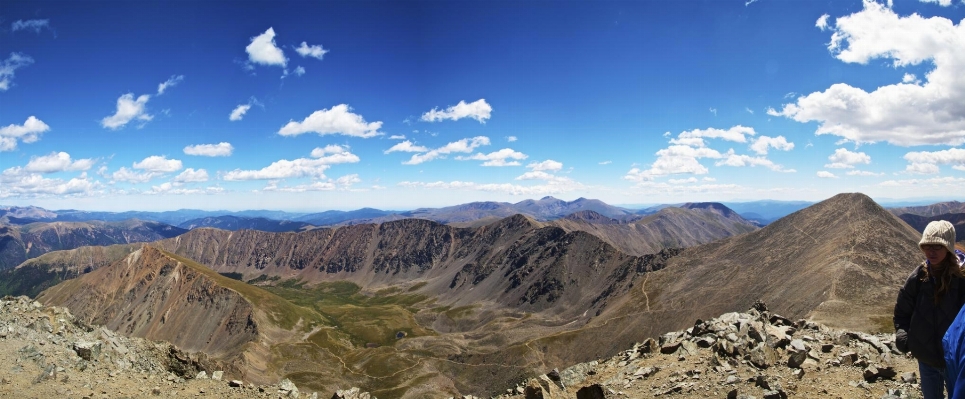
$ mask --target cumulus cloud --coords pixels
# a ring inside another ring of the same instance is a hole
[[[49,19],[35,19],[33,20],[20,20],[14,21],[11,25],[11,31],[15,32],[19,30],[32,30],[38,33],[45,28],[50,28],[49,23]]]
[[[287,192],[333,191],[334,190],[348,190],[353,185],[362,181],[357,174],[349,174],[333,180],[329,179],[325,181],[317,181],[307,184],[302,184],[290,186],[279,186],[277,181],[270,182],[262,191]]]
[[[116,105],[117,109],[114,115],[103,118],[101,122],[102,126],[114,130],[118,129],[135,119],[140,121],[147,122],[153,119],[153,116],[146,113],[146,105],[151,96],[146,94],[140,96],[135,100],[132,93],[127,93],[118,98]]]
[[[240,104],[230,113],[229,118],[230,121],[237,121],[241,120],[246,113],[252,106],[249,104]]]
[[[818,171],[816,174],[817,177],[822,178],[838,178],[833,173],[826,171]]]
[[[522,164],[519,161],[527,158],[529,156],[509,148],[505,148],[488,154],[477,153],[470,156],[459,156],[455,158],[458,160],[478,160],[485,161],[481,166],[518,166]]]
[[[634,167],[624,177],[624,179],[638,182],[651,180],[658,176],[689,173],[692,174],[705,174],[710,171],[697,160],[703,158],[718,159],[724,157],[721,153],[715,150],[704,147],[696,148],[683,145],[672,145],[667,148],[659,150],[656,154],[658,158],[652,165],[650,169],[644,170]]]
[[[312,132],[320,135],[335,134],[366,138],[382,135],[378,130],[383,126],[381,121],[368,123],[361,115],[351,113],[352,109],[346,104],[340,104],[326,110],[315,111],[301,122],[291,121],[279,130],[278,134],[285,136],[292,136]]]
[[[349,152],[347,148],[339,146],[329,146],[321,149],[317,148],[311,153],[314,159],[306,158],[300,158],[293,160],[279,160],[266,167],[259,170],[243,170],[237,169],[226,173],[222,178],[228,181],[253,180],[277,180],[289,178],[311,177],[317,179],[326,179],[324,172],[333,164],[350,163],[356,163],[360,161],[359,157]]]
[[[508,142],[514,142],[518,140],[519,139],[515,136],[509,136],[506,138]]]
[[[819,17],[815,24],[816,27],[823,31],[827,30],[829,27],[828,20],[830,16],[828,14],[824,14],[820,17]]]
[[[713,128],[703,129],[705,130],[697,129],[683,132],[678,135],[678,139],[690,139],[694,138],[717,139],[722,139],[728,141],[743,143],[747,142],[747,136],[754,136],[756,133],[753,128],[738,125],[725,130]]]
[[[870,156],[862,152],[853,152],[843,148],[839,148],[830,156],[828,158],[831,163],[825,165],[826,168],[847,169],[854,168],[854,165],[859,164],[870,164],[871,160]]]
[[[34,116],[29,116],[23,125],[19,125],[13,124],[0,128],[0,151],[12,151],[16,149],[18,142],[31,143],[38,141],[41,134],[49,130],[49,126]]]
[[[941,6],[946,7],[951,6],[952,2],[952,0],[920,0],[921,2],[926,3],[936,3]]]
[[[33,63],[35,61],[30,57],[23,54],[14,52],[5,60],[0,63],[0,91],[5,91],[13,86],[13,79],[15,75],[15,71],[20,68],[24,67]]]
[[[910,163],[906,168],[906,172],[918,174],[934,174],[939,173],[939,165],[950,165],[957,170],[965,170],[965,149],[957,148],[950,148],[952,149],[929,152],[909,152],[903,158]]]
[[[428,151],[428,147],[414,145],[411,141],[405,140],[394,145],[389,149],[384,151],[384,154],[388,154],[394,152],[424,152]]]
[[[72,160],[70,155],[65,152],[51,152],[50,154],[42,156],[33,156],[24,169],[28,172],[35,173],[51,173],[69,171],[85,171],[90,169],[93,165],[95,161],[92,159],[84,159]]]
[[[182,169],[182,163],[180,160],[172,159],[167,159],[166,156],[149,156],[141,161],[133,163],[133,168],[153,172],[164,173],[173,172]]]
[[[120,169],[109,175],[110,179],[115,182],[144,183],[149,181],[156,177],[162,175],[162,173],[149,171],[145,172],[137,172],[122,166]]]
[[[274,39],[275,32],[271,26],[270,28],[262,34],[251,38],[251,42],[245,49],[249,57],[249,61],[257,64],[286,67],[288,61],[283,52],[280,48],[276,46]]]
[[[547,160],[540,162],[533,162],[526,166],[535,171],[558,171],[562,169],[563,165],[562,163],[554,160]]]
[[[299,76],[303,76],[306,72],[305,68],[301,66],[297,66],[294,71],[295,75]]]
[[[769,147],[784,151],[789,151],[794,148],[794,144],[789,142],[782,136],[773,137],[761,136],[756,139],[750,147],[754,152],[760,155],[767,155]]]
[[[205,144],[193,145],[184,147],[183,152],[188,155],[215,157],[224,156],[230,156],[233,152],[233,146],[227,142],[223,142],[216,144]]]
[[[310,57],[322,60],[325,54],[326,54],[330,51],[325,49],[320,45],[313,45],[309,46],[306,42],[303,41],[300,46],[296,48],[296,52],[303,57]]]
[[[192,168],[187,168],[172,180],[177,183],[198,182],[206,182],[209,178],[207,171],[204,169],[200,169],[196,170]]]
[[[46,197],[50,196],[67,197],[87,196],[92,195],[102,184],[88,178],[86,171],[78,177],[67,180],[52,178],[44,178],[40,173],[29,173],[20,168],[12,168],[4,171],[0,176],[0,187],[4,187],[0,192],[0,198],[19,197]]]
[[[442,111],[435,108],[423,114],[420,119],[429,122],[436,122],[444,120],[457,120],[468,117],[476,120],[482,124],[491,117],[492,107],[483,98],[474,102],[468,104],[461,100],[457,105],[451,106]]]
[[[490,144],[489,138],[484,136],[478,136],[470,139],[468,138],[462,139],[455,142],[450,142],[445,146],[431,150],[425,153],[415,154],[407,161],[402,164],[413,165],[420,164],[426,162],[445,156],[452,153],[471,153],[477,148],[481,146]]]
[[[817,135],[830,134],[855,143],[872,143],[882,141],[901,146],[940,144],[955,146],[965,144],[965,94],[965,25],[942,17],[925,18],[917,14],[899,16],[887,5],[865,0],[861,11],[835,20],[828,49],[840,61],[864,65],[876,59],[890,59],[895,69],[928,63],[934,66],[925,75],[925,84],[902,82],[881,86],[870,92],[844,83],[837,83],[822,91],[797,98],[796,102],[784,105],[780,110],[768,109],[768,115],[786,117],[799,122],[818,122]]]
[[[754,157],[746,155],[736,154],[733,150],[729,150],[722,159],[716,162],[715,166],[749,167],[762,166],[777,172],[796,172],[792,169],[786,170],[780,165],[776,164],[769,160],[763,157]]]
[[[157,91],[157,95],[162,95],[167,89],[176,85],[185,79],[183,75],[172,75],[168,80],[159,84]]]

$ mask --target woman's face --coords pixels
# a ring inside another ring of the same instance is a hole
[[[943,261],[948,254],[948,250],[944,246],[936,244],[929,244],[927,245],[923,245],[920,247],[929,263],[929,264],[936,265]]]

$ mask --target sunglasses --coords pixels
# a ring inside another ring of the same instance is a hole
[[[926,245],[922,245],[920,248],[924,251],[934,252],[945,249],[946,248],[942,245],[934,244],[928,244]]]

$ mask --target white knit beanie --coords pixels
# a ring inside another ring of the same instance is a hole
[[[927,225],[923,233],[922,239],[919,243],[920,248],[924,245],[938,244],[944,246],[951,254],[955,254],[954,244],[956,235],[954,226],[950,222],[943,220],[931,222]]]

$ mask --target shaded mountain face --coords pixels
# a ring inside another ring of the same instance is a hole
[[[0,270],[12,268],[26,260],[52,251],[73,249],[83,246],[99,246],[116,244],[153,241],[176,236],[188,230],[160,223],[135,220],[119,222],[65,222],[33,223],[20,226],[0,225]]]
[[[785,217],[760,230],[685,249],[670,260],[664,269],[638,277],[634,285],[638,290],[630,291],[621,304],[610,308],[586,327],[553,341],[567,343],[558,347],[580,347],[586,353],[610,353],[620,347],[665,332],[687,327],[684,320],[697,318],[708,319],[715,315],[747,308],[761,298],[776,312],[791,318],[807,318],[833,327],[872,332],[892,332],[891,317],[898,288],[908,275],[922,260],[916,245],[920,235],[906,224],[862,194],[841,194]],[[549,345],[552,353],[545,354],[547,359],[572,360],[572,355]],[[604,343],[597,338],[604,333],[610,338]]]
[[[666,207],[655,213],[629,222],[622,222],[591,211],[585,211],[572,214],[564,218],[544,223],[548,225],[557,226],[567,231],[585,231],[598,237],[625,253],[640,256],[657,252],[666,248],[684,248],[707,243],[724,238],[757,230],[756,224],[743,218],[735,212],[720,204],[707,203],[705,204],[688,204],[683,207]]]
[[[247,229],[271,232],[282,232],[299,231],[314,227],[311,223],[283,220],[275,220],[257,217],[219,216],[195,219],[179,224],[178,227],[189,230],[202,227],[208,227],[233,231]]]
[[[196,263],[148,246],[143,246],[118,261],[77,278],[59,284],[43,292],[37,300],[49,306],[64,306],[85,323],[102,325],[128,336],[168,341],[187,351],[201,351],[234,365],[251,379],[263,381],[275,377],[258,365],[264,363],[268,355],[255,344],[268,345],[277,340],[303,333],[319,325],[321,317],[311,311],[299,308],[276,296],[260,289],[219,275]]]
[[[956,242],[960,242],[965,241],[965,213],[952,213],[940,214],[932,216],[922,216],[909,213],[899,215],[900,219],[904,221],[920,233],[922,233],[929,223],[933,221],[944,220],[949,221],[955,227],[956,237]]]

